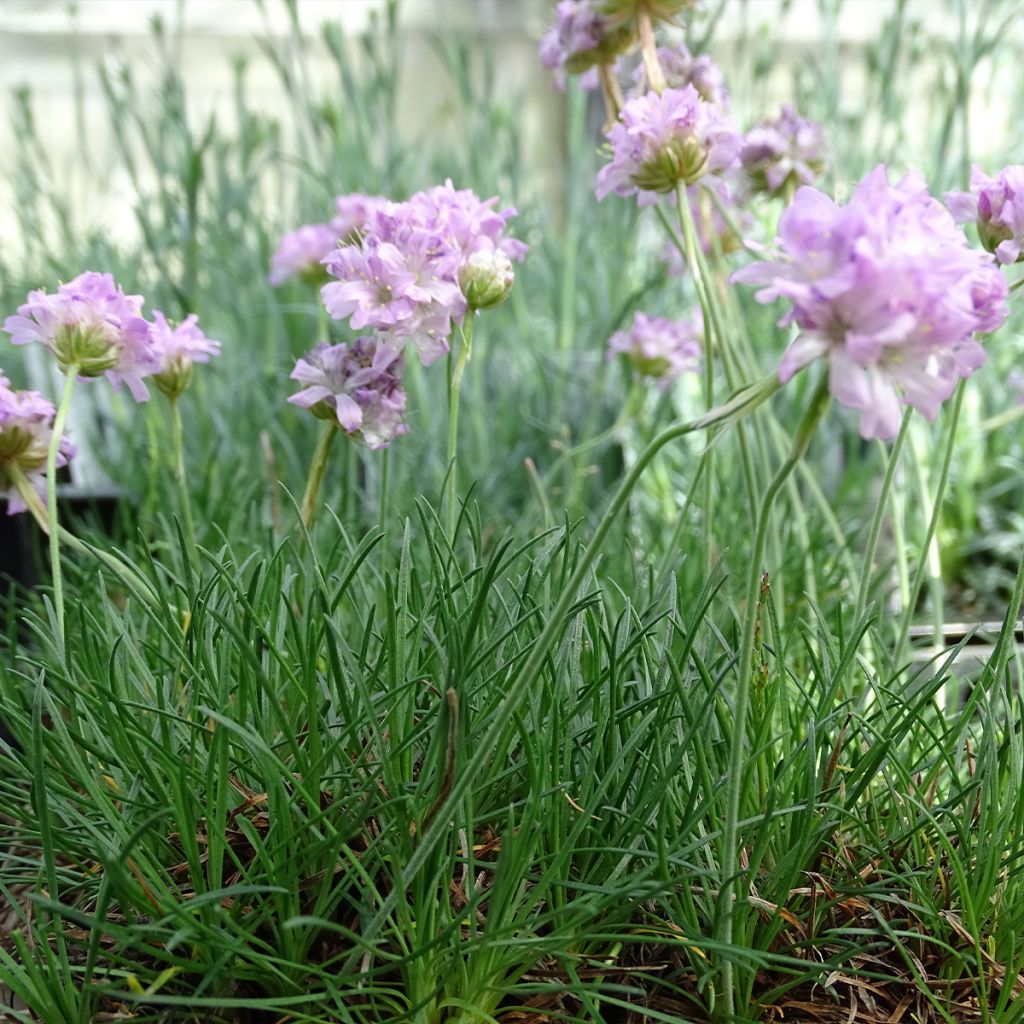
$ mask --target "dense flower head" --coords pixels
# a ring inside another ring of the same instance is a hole
[[[724,110],[728,108],[729,96],[725,83],[725,77],[720,67],[706,54],[694,57],[685,45],[681,43],[674,47],[658,47],[657,56],[668,88],[680,90],[691,84],[705,102],[714,104]],[[634,73],[634,80],[640,94],[649,91],[645,66],[641,61]]]
[[[338,246],[339,232],[330,224],[311,224],[302,226],[284,235],[272,257],[268,280],[275,288],[291,280],[298,279],[314,285],[322,284],[326,279],[322,261]]]
[[[153,378],[154,383],[162,393],[172,400],[178,398],[188,385],[193,364],[197,362],[208,362],[210,358],[220,353],[220,342],[207,337],[198,326],[196,314],[191,314],[173,328],[162,312],[156,310],[151,330],[153,349],[159,368]]]
[[[622,196],[637,195],[640,206],[657,202],[658,194],[673,191],[678,183],[692,184],[704,174],[724,169],[735,160],[739,144],[739,136],[731,120],[716,107],[702,100],[693,84],[681,89],[666,89],[660,95],[652,91],[628,101],[622,109],[620,120],[607,131],[612,151],[612,161],[600,170],[597,180],[597,195],[600,200],[613,192]]]
[[[24,511],[26,506],[15,485],[13,469],[21,472],[40,495],[45,494],[45,473],[47,457],[53,434],[54,406],[37,392],[13,390],[7,377],[0,370],[0,498],[6,498],[8,515]],[[74,454],[74,446],[63,436],[58,447],[56,466],[66,466]]]
[[[348,318],[354,330],[373,329],[396,347],[407,341],[414,344],[425,366],[447,351],[453,322],[460,322],[469,305],[462,288],[466,268],[477,253],[501,253],[509,260],[522,260],[528,246],[504,233],[507,222],[516,212],[513,208],[495,209],[497,199],[481,200],[470,190],[456,190],[450,182],[416,194],[404,203],[387,203],[372,213],[358,242],[338,248],[325,262],[329,273],[339,280],[326,284],[321,291],[328,313],[336,319]]]
[[[608,358],[625,355],[635,371],[643,376],[655,378],[663,388],[686,372],[696,370],[701,356],[704,333],[702,314],[696,309],[691,315],[677,320],[637,313],[628,331],[617,331],[608,342]]]
[[[913,171],[894,186],[889,183],[885,166],[879,166],[862,180],[844,207],[811,187],[801,188],[780,219],[779,232],[784,258],[752,265],[734,274],[734,280],[764,286],[756,295],[762,303],[783,297],[793,306],[781,323],[795,322],[800,332],[783,357],[779,373],[783,381],[818,357],[828,359],[831,391],[841,404],[861,411],[860,432],[864,438],[891,438],[898,432],[902,401],[931,419],[959,381],[981,366],[986,356],[975,335],[996,330],[1006,318],[1006,282],[989,257],[971,249],[949,212],[929,194],[921,174]]]
[[[827,146],[822,128],[819,124],[799,115],[791,104],[783,107],[779,117],[765,122],[749,131],[743,139],[739,157],[752,192],[777,196],[803,185],[811,185],[820,175],[824,167]]]
[[[602,0],[560,0],[556,7],[556,21],[541,40],[539,54],[542,65],[554,72],[556,88],[565,89],[566,74],[580,74],[593,70],[597,64],[610,62],[632,43],[633,35],[629,27],[612,23],[604,14]],[[593,87],[597,84],[591,79],[586,85]]]
[[[345,242],[355,241],[362,234],[373,214],[384,207],[389,201],[386,197],[357,193],[339,194],[335,200],[336,212],[330,223],[336,238]]]
[[[303,389],[288,399],[292,404],[308,409],[320,418],[335,420],[353,441],[374,449],[386,447],[393,437],[408,432],[408,427],[401,422],[407,400],[402,384],[404,366],[402,354],[377,337],[360,335],[351,345],[321,343],[297,362],[290,377],[304,385]]]
[[[157,363],[152,350],[149,325],[141,315],[142,296],[127,296],[109,273],[84,272],[51,294],[38,290],[30,292],[17,314],[6,319],[4,329],[16,344],[38,342],[51,349],[63,371],[74,368],[79,376],[90,378],[106,375],[117,389],[123,380],[136,401],[145,401],[150,396],[142,379],[156,371]]]
[[[957,223],[976,222],[979,238],[983,246],[1003,264],[1010,264],[1024,259],[1024,165],[1013,165],[1005,167],[993,178],[984,173],[978,165],[973,165],[969,192],[945,192],[944,198]]]

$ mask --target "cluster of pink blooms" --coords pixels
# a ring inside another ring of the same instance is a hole
[[[408,428],[402,421],[407,396],[402,388],[403,354],[372,336],[360,336],[350,345],[321,343],[297,363],[290,377],[306,386],[287,400],[323,419],[335,420],[351,439],[371,449],[384,448],[394,436],[408,432]]]
[[[400,420],[405,406],[402,350],[412,344],[425,366],[447,353],[453,328],[466,316],[504,301],[514,282],[513,261],[522,261],[528,246],[506,234],[507,221],[516,214],[513,208],[497,209],[497,198],[482,200],[471,190],[456,190],[451,182],[417,193],[404,203],[371,199],[365,203],[339,201],[339,214],[349,227],[322,262],[330,278],[320,292],[330,317],[348,322],[353,331],[364,332],[351,346],[321,344],[298,363],[292,377],[307,386],[289,400],[323,417],[334,418],[352,439],[371,448],[384,447],[394,435],[406,431]]]
[[[325,285],[321,293],[328,312],[334,319],[348,319],[354,330],[371,329],[396,348],[411,342],[426,366],[448,351],[453,324],[461,322],[467,311],[493,305],[505,298],[512,283],[511,262],[522,260],[527,245],[504,234],[506,225],[516,211],[512,208],[496,210],[497,199],[481,200],[470,190],[456,190],[451,182],[417,193],[405,202],[384,204],[370,216],[358,241],[340,247],[325,261],[328,271],[336,280]]]
[[[831,391],[840,403],[861,412],[860,431],[864,438],[891,438],[898,432],[902,404],[909,404],[931,420],[962,377],[968,376],[985,362],[985,353],[976,336],[996,330],[1006,319],[1007,282],[988,256],[971,249],[950,213],[929,192],[921,175],[914,171],[893,186],[881,165],[862,180],[844,207],[809,186],[800,189],[779,222],[780,259],[752,264],[733,275],[733,280],[763,286],[756,296],[762,303],[784,297],[792,306],[781,323],[795,323],[800,332],[783,357],[779,372],[783,381],[817,358],[827,359]]]
[[[219,350],[219,343],[205,337],[196,325],[194,315],[178,328],[173,330],[159,311],[152,325],[142,317],[142,296],[127,296],[109,273],[84,272],[52,293],[32,290],[16,315],[6,318],[3,329],[16,345],[35,342],[45,345],[53,354],[63,372],[73,369],[82,379],[106,376],[117,389],[123,382],[137,402],[149,399],[145,378],[163,376],[165,380],[187,374],[193,361],[205,361]]]
[[[291,280],[301,280],[317,286],[321,285],[328,279],[323,262],[341,242],[355,240],[373,213],[388,201],[382,197],[355,193],[337,195],[335,202],[336,212],[329,222],[305,225],[283,235],[272,258],[268,279],[270,284],[277,287]]]
[[[688,316],[677,320],[637,313],[628,331],[617,331],[608,341],[608,357],[625,356],[634,370],[642,376],[656,379],[663,389],[686,372],[693,372],[698,368],[704,336],[703,317],[698,309]]]
[[[750,191],[774,197],[803,185],[810,185],[820,177],[824,168],[827,148],[823,130],[819,124],[799,115],[792,105],[786,104],[778,118],[766,121],[746,133],[739,154],[739,158]]]
[[[15,316],[7,317],[3,328],[14,344],[39,343],[51,351],[61,370],[86,379],[106,376],[117,389],[123,383],[138,402],[150,398],[146,382],[150,378],[165,395],[175,401],[187,386],[194,362],[205,362],[219,351],[219,343],[203,335],[193,314],[175,327],[158,310],[151,324],[142,316],[143,297],[126,295],[109,273],[85,272],[50,293],[40,290],[31,291]],[[8,498],[8,512],[24,511],[24,503],[12,497],[10,475],[4,473],[4,465],[18,467],[40,491],[54,416],[53,405],[33,391],[12,392],[6,377],[0,377],[0,494]],[[66,465],[74,450],[65,438],[61,438],[57,466]]]
[[[34,391],[12,389],[9,379],[0,370],[0,498],[6,499],[8,515],[26,510],[26,504],[15,484],[16,471],[27,478],[30,486],[42,496],[45,491],[45,470],[48,452],[52,441],[55,412],[53,404]],[[65,436],[59,442],[56,466],[66,466],[74,454],[74,448]]]
[[[944,194],[947,205],[959,224],[975,222],[982,245],[1003,264],[1011,264],[1024,259],[1024,164],[1007,166],[994,178],[989,177],[976,164],[972,169],[969,192],[948,192]]]
[[[692,85],[703,100],[727,111],[729,104],[729,95],[722,70],[708,55],[693,56],[685,44],[681,43],[674,47],[658,47],[656,54],[668,88],[679,89]],[[639,94],[645,94],[650,90],[644,65],[640,63],[634,73],[634,83]]]

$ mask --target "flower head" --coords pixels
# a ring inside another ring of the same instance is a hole
[[[610,62],[631,44],[633,37],[631,27],[613,24],[602,12],[603,3],[599,0],[560,0],[556,7],[556,22],[542,38],[539,51],[541,64],[554,72],[556,88],[565,89],[566,74],[581,74],[601,64]]]
[[[26,505],[14,482],[15,470],[26,476],[30,484],[41,496],[45,493],[45,471],[49,447],[52,441],[55,410],[53,404],[34,391],[14,391],[6,377],[0,370],[0,497],[6,498],[8,515],[26,510]],[[58,449],[56,466],[66,466],[74,454],[74,446],[63,436]]]
[[[725,110],[729,104],[729,95],[725,85],[725,77],[720,67],[705,53],[695,58],[685,45],[681,43],[674,47],[658,47],[657,54],[668,88],[680,90],[691,84],[703,100]],[[634,73],[634,80],[640,94],[649,91],[645,67],[641,61]]]
[[[608,130],[612,151],[612,161],[600,170],[597,180],[597,195],[600,200],[613,192],[623,196],[637,194],[640,206],[656,202],[659,194],[673,191],[679,183],[692,184],[705,173],[725,169],[735,160],[740,138],[731,121],[717,108],[701,99],[693,84],[681,89],[666,89],[661,94],[651,91],[626,103],[620,115],[621,119]]]
[[[330,227],[335,234],[335,238],[345,243],[356,242],[374,214],[389,202],[385,197],[358,193],[337,195],[335,202],[336,212],[330,223]]]
[[[975,336],[998,328],[1006,318],[1006,281],[987,257],[971,249],[949,212],[929,194],[921,174],[913,172],[891,186],[884,165],[864,177],[844,207],[811,187],[801,188],[779,222],[782,259],[754,264],[732,275],[734,280],[765,286],[756,294],[759,302],[784,297],[793,306],[781,323],[795,322],[800,331],[783,358],[779,373],[783,382],[817,357],[828,359],[831,391],[841,404],[861,411],[860,431],[863,437],[891,438],[899,431],[901,400],[931,419],[958,382],[984,363],[985,353]]]
[[[272,257],[268,281],[272,286],[277,287],[290,280],[297,279],[313,285],[320,285],[328,278],[321,263],[337,247],[339,235],[334,226],[327,224],[312,224],[302,226],[284,235]]]
[[[401,421],[406,403],[402,382],[404,367],[402,354],[376,337],[360,336],[350,345],[321,343],[297,363],[290,377],[304,385],[304,389],[287,399],[291,403],[308,410],[321,419],[336,419],[340,427],[355,441],[372,449],[386,447],[393,437],[409,431]]]
[[[481,200],[470,190],[455,190],[451,182],[416,194],[404,203],[387,203],[371,215],[358,242],[343,246],[325,261],[329,272],[337,279],[324,286],[321,293],[329,314],[336,319],[348,318],[354,330],[374,329],[396,348],[408,340],[415,346],[425,366],[447,351],[453,322],[460,322],[469,306],[461,285],[467,262],[479,252],[502,253],[509,260],[522,260],[528,246],[504,234],[507,222],[515,213],[514,208],[494,209],[497,199]]]
[[[985,174],[978,165],[973,165],[969,192],[945,192],[944,198],[957,223],[976,222],[980,240],[984,248],[994,253],[1002,265],[1024,260],[1024,165],[1008,165],[993,178]]]
[[[794,108],[787,104],[782,109],[781,115],[754,128],[744,136],[739,156],[751,190],[771,196],[777,196],[802,185],[810,185],[820,176],[825,164],[826,143],[821,125],[797,114]]]
[[[637,313],[629,330],[615,332],[608,342],[608,358],[625,355],[635,371],[643,376],[657,379],[663,389],[685,372],[697,370],[701,356],[704,333],[702,314],[696,309],[690,316],[676,320],[648,316],[641,312]]]
[[[63,371],[73,369],[81,377],[91,378],[106,375],[117,388],[123,380],[136,401],[145,401],[149,396],[143,378],[155,372],[157,365],[153,354],[148,323],[141,316],[142,296],[126,296],[110,274],[86,271],[51,294],[38,290],[30,292],[26,303],[18,308],[18,315],[6,318],[3,329],[11,335],[13,344],[42,343],[52,351]]]
[[[162,312],[156,310],[151,328],[152,348],[160,366],[153,378],[154,383],[163,394],[173,401],[187,388],[191,375],[192,365],[197,362],[208,362],[211,357],[220,353],[220,342],[207,338],[197,324],[197,315],[191,314],[173,329]]]

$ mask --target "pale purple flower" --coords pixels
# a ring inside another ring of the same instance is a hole
[[[0,498],[6,499],[8,515],[26,510],[26,504],[15,486],[13,469],[21,472],[40,496],[45,496],[45,474],[48,452],[53,436],[54,406],[36,391],[13,391],[7,377],[0,370]],[[67,465],[74,454],[75,448],[65,436],[60,439],[56,463],[58,468]]]
[[[841,404],[861,411],[860,432],[863,437],[892,438],[899,429],[902,401],[933,420],[942,402],[951,395],[959,378],[967,377],[985,361],[985,353],[975,335],[996,330],[1006,318],[1007,283],[989,257],[971,249],[949,212],[929,194],[921,174],[912,171],[895,186],[889,184],[885,167],[879,166],[862,180],[844,207],[813,188],[802,187],[781,217],[779,229],[783,258],[751,265],[733,275],[733,280],[765,286],[756,294],[762,303],[785,297],[793,307],[780,323],[796,323],[800,332],[783,357],[779,372],[782,382],[818,357],[828,359],[831,391]]]
[[[392,438],[409,431],[401,421],[407,399],[401,383],[404,367],[402,354],[376,337],[360,336],[350,345],[321,343],[297,363],[290,377],[304,385],[303,390],[289,397],[288,402],[311,411],[320,418],[335,420],[351,439],[372,449],[386,447]]]
[[[324,285],[321,293],[328,312],[335,319],[349,319],[354,330],[374,329],[396,348],[407,341],[415,346],[424,365],[429,365],[448,350],[453,323],[461,322],[468,305],[460,283],[463,270],[474,253],[496,250],[512,260],[522,260],[528,246],[504,234],[507,221],[516,213],[514,209],[495,210],[496,198],[483,201],[470,190],[455,190],[449,180],[446,184],[416,194],[404,203],[387,203],[371,214],[357,243],[342,246],[325,261],[329,273],[339,280]]]
[[[739,136],[732,121],[715,106],[702,100],[692,84],[681,90],[667,89],[660,94],[649,92],[625,103],[618,122],[607,131],[612,151],[612,161],[600,170],[597,179],[597,198],[602,199],[613,192],[622,196],[637,195],[640,206],[657,202],[660,193],[672,192],[679,183],[691,184],[704,174],[726,169],[735,160],[739,145]]]
[[[725,85],[725,77],[720,67],[706,54],[694,57],[685,45],[681,43],[674,47],[658,47],[657,56],[668,88],[680,90],[692,84],[703,100],[716,105],[725,111],[729,105],[729,95]],[[647,83],[645,66],[641,61],[634,73],[634,81],[639,93],[645,93],[650,89]]]
[[[613,26],[601,11],[601,0],[560,0],[556,7],[556,22],[542,38],[539,50],[541,64],[554,72],[554,84],[560,91],[565,89],[566,74],[588,74],[584,88],[596,88],[598,83],[593,72],[597,64],[611,61],[631,41],[631,31]]]
[[[359,193],[337,195],[335,202],[336,212],[330,223],[336,238],[346,242],[356,241],[363,232],[373,215],[387,205],[389,200],[384,197]]]
[[[326,278],[322,264],[324,259],[337,247],[339,234],[330,224],[311,224],[302,226],[284,235],[272,257],[268,280],[275,288],[290,280],[299,279],[311,284],[321,284]]]
[[[86,271],[51,294],[38,290],[30,292],[26,303],[18,308],[18,315],[7,317],[3,330],[11,335],[13,344],[38,342],[50,348],[64,372],[74,367],[80,377],[91,378],[106,374],[116,389],[123,382],[137,401],[147,401],[149,394],[143,379],[156,371],[157,363],[153,353],[149,325],[141,316],[142,296],[126,296],[110,274]]]
[[[704,333],[703,318],[699,310],[695,310],[689,316],[676,320],[637,313],[629,330],[615,332],[608,342],[608,358],[625,355],[634,369],[641,375],[657,379],[663,389],[684,373],[696,371],[702,353]]]
[[[969,192],[945,192],[944,198],[957,223],[976,222],[980,240],[985,249],[994,253],[1001,264],[1010,264],[1024,259],[1024,165],[1011,165],[1004,168],[993,178],[985,174],[978,165],[973,165]]]
[[[827,148],[823,130],[820,125],[799,115],[790,104],[783,106],[780,117],[765,122],[749,131],[743,139],[739,157],[752,192],[777,196],[803,185],[811,185],[820,175],[824,167]]]
[[[220,352],[220,342],[208,338],[198,326],[196,314],[191,314],[175,327],[171,326],[162,312],[156,310],[151,328],[152,347],[159,366],[153,378],[155,386],[170,399],[176,399],[187,387],[191,374],[192,365],[197,362],[205,363]]]

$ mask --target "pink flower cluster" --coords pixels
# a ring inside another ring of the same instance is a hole
[[[26,504],[15,483],[16,474],[23,475],[34,490],[42,496],[45,492],[45,471],[48,452],[53,437],[54,405],[34,391],[17,391],[12,389],[9,379],[0,370],[0,498],[6,499],[8,515],[26,510]],[[63,436],[59,443],[56,465],[60,467],[66,466],[74,454],[74,446]]]
[[[497,199],[481,200],[470,190],[456,190],[449,180],[446,184],[416,194],[404,203],[386,203],[371,213],[358,240],[342,246],[324,261],[329,273],[336,279],[322,287],[322,297],[328,312],[334,319],[348,319],[353,330],[376,330],[386,342],[397,348],[407,342],[415,346],[424,365],[429,365],[448,350],[453,323],[460,323],[470,305],[461,279],[472,267],[475,281],[480,262],[471,258],[481,252],[501,254],[507,259],[494,264],[507,290],[511,285],[510,260],[522,260],[528,246],[504,234],[507,222],[516,212],[513,208],[495,209]]]
[[[615,332],[608,342],[608,358],[624,355],[637,373],[657,380],[663,389],[684,373],[696,371],[701,356],[704,333],[702,314],[696,309],[690,316],[676,320],[637,313],[629,330]]]
[[[882,165],[863,178],[845,207],[811,187],[801,188],[779,222],[779,243],[784,254],[777,260],[754,263],[733,275],[733,280],[763,286],[756,296],[762,303],[784,297],[792,306],[781,323],[795,323],[800,331],[782,359],[779,374],[783,382],[818,357],[828,360],[830,389],[839,402],[861,412],[860,431],[864,438],[891,438],[898,432],[903,402],[931,419],[962,377],[968,376],[985,362],[985,353],[976,336],[996,330],[1006,318],[1007,283],[988,256],[971,249],[949,212],[929,194],[922,176],[914,171],[892,186]]]
[[[123,382],[137,402],[149,399],[145,378],[171,373],[181,374],[202,351],[207,358],[218,350],[218,343],[206,339],[191,316],[177,332],[172,332],[162,314],[156,312],[157,322],[152,325],[142,317],[142,296],[127,296],[109,273],[84,272],[51,294],[40,290],[31,291],[16,315],[6,318],[3,329],[16,345],[36,342],[45,345],[54,355],[62,371],[74,370],[81,378],[107,376],[116,389]]]
[[[981,244],[1003,264],[1011,264],[1024,259],[1024,165],[1012,165],[1002,169],[994,179],[985,174],[978,165],[973,165],[969,192],[945,192],[944,198],[957,223],[976,222]]]

